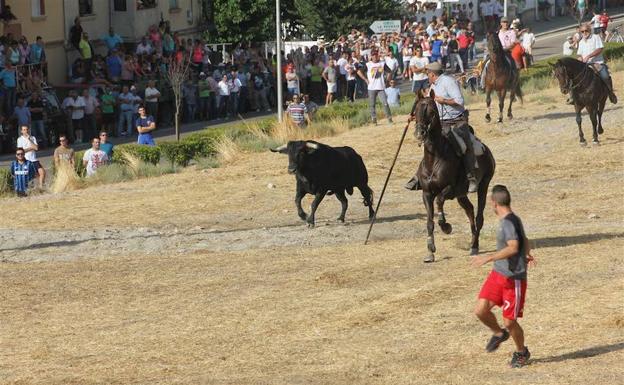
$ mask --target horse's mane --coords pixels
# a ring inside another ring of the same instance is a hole
[[[564,57],[557,60],[557,61],[555,65],[559,64],[567,68],[572,68],[581,70],[587,65],[573,57]]]
[[[490,55],[495,55],[501,57],[503,56],[504,51],[501,43],[497,33],[489,33],[487,38],[488,42],[488,48],[490,51]]]

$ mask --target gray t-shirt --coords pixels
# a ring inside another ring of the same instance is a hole
[[[326,74],[327,78],[327,81],[330,83],[335,83],[336,81],[336,69],[333,67],[329,66],[324,69],[323,74]]]
[[[497,236],[497,250],[499,251],[506,247],[509,240],[519,240],[519,252],[507,259],[499,260],[494,262],[493,270],[505,276],[513,279],[526,280],[527,263],[525,245],[524,243],[525,235],[521,219],[512,212],[500,221]]]

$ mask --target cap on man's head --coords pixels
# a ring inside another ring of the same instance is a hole
[[[442,65],[438,62],[436,61],[426,65],[425,68],[429,71],[442,71],[443,69]]]
[[[200,72],[199,76],[201,77],[205,77],[207,75],[203,72]]]
[[[571,36],[567,36],[567,40],[573,40],[573,36],[569,35]]]

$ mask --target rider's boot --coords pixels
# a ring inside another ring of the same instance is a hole
[[[416,191],[422,189],[416,175],[414,175],[404,186],[407,190]]]
[[[475,171],[476,159],[474,153],[473,147],[472,147],[471,142],[467,147],[466,152],[464,155],[464,164],[467,178],[469,183],[468,190],[469,193],[475,193],[478,189],[478,184]]]
[[[617,102],[617,98],[615,94],[614,93],[612,80],[611,76],[609,76],[607,81],[606,82],[609,92],[609,101],[610,99],[611,103],[616,104]]]

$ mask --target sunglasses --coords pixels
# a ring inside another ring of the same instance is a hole
[[[24,156],[24,153],[16,153],[16,156]]]

